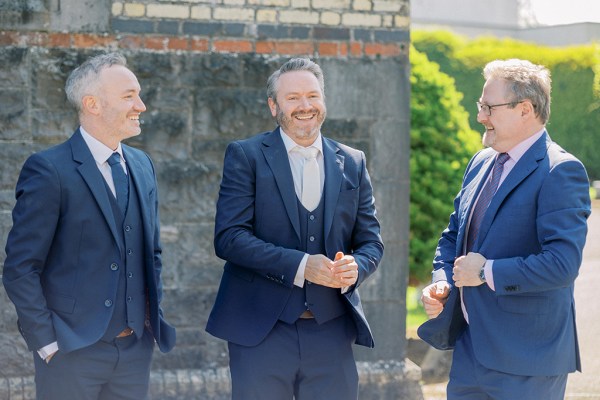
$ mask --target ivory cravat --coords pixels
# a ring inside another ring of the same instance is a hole
[[[122,166],[120,162],[121,158],[119,153],[115,152],[109,157],[108,162],[111,168],[112,175],[115,188],[116,198],[119,208],[124,216],[126,211],[127,206],[128,196],[128,182],[127,177]]]
[[[301,204],[309,211],[313,211],[319,204],[321,196],[320,173],[317,157],[319,150],[314,147],[308,147],[308,148],[297,146],[294,150],[301,153],[304,159],[302,178],[302,187]]]
[[[493,167],[492,176],[487,182],[482,190],[473,212],[472,215],[467,238],[467,253],[471,250],[474,245],[477,238],[482,220],[493,197],[497,190],[503,170],[504,163],[510,159],[510,156],[506,153],[499,153],[496,159]]]

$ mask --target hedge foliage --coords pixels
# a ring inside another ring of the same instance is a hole
[[[430,60],[439,64],[441,70],[455,79],[457,88],[464,96],[462,103],[469,113],[469,123],[472,128],[481,131],[480,125],[476,120],[476,108],[475,103],[481,95],[483,83],[482,70],[486,63],[495,59],[522,58],[547,67],[551,70],[553,83],[551,115],[547,128],[552,138],[584,163],[592,180],[600,179],[600,153],[598,145],[600,141],[600,44],[595,44],[554,48],[510,39],[501,39],[490,37],[482,37],[471,40],[446,31],[425,32],[412,30],[411,35],[414,47],[427,55]]]
[[[456,89],[453,79],[441,72],[438,65],[428,60],[426,56],[412,48],[411,53],[411,145],[410,168],[410,230],[409,259],[411,280],[415,283],[429,281],[435,249],[441,233],[448,223],[449,216],[453,210],[453,200],[460,188],[464,169],[472,155],[481,148],[481,136],[469,127],[468,114],[460,103],[462,96]]]

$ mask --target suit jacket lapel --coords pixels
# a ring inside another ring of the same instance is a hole
[[[546,132],[541,138],[536,141],[525,153],[513,168],[509,174],[505,179],[492,199],[482,221],[479,232],[479,243],[481,243],[487,234],[494,219],[501,205],[506,197],[528,176],[539,167],[539,161],[543,159],[546,155],[550,139]]]
[[[115,220],[103,177],[98,168],[95,160],[78,129],[70,140],[72,151],[74,161],[80,164],[77,169],[88,186],[102,213],[114,237],[116,243],[120,246],[120,242]]]
[[[289,160],[285,146],[281,137],[279,127],[265,137],[263,144],[262,150],[266,160],[271,170],[279,189],[279,193],[283,200],[286,211],[298,238],[300,238],[300,226],[298,205],[294,185],[293,178],[290,167]]]
[[[460,217],[461,217],[457,240],[460,250],[459,254],[463,254],[463,250],[465,245],[464,241],[466,237],[467,228],[470,216],[474,205],[477,198],[492,170],[494,161],[494,157],[488,157],[488,160],[483,161],[475,177],[466,185],[462,196]]]
[[[155,207],[151,204],[148,204],[149,200],[148,195],[150,191],[147,180],[144,176],[145,171],[132,149],[126,145],[122,144],[123,153],[127,163],[128,168],[128,172],[131,176],[131,181],[136,190],[140,205],[140,212],[142,220],[144,237],[146,237],[154,232],[150,229],[150,224],[151,218],[150,213],[152,213]],[[130,202],[134,198],[130,193]],[[151,244],[151,239],[149,239]]]
[[[324,222],[324,238],[327,238],[331,229],[341,187],[344,168],[344,163],[345,159],[343,155],[338,154],[339,149],[331,140],[322,137],[325,174],[324,197],[325,195]]]

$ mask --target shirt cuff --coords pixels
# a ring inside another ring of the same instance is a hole
[[[294,285],[302,288],[304,286],[305,278],[305,270],[309,254],[305,254],[299,265],[296,275],[294,279]]]
[[[486,280],[487,285],[488,285],[491,290],[495,291],[495,287],[493,279],[493,264],[494,260],[486,260],[486,262],[484,265],[484,273]]]
[[[59,350],[57,342],[52,342],[54,343],[49,344],[38,350],[38,353],[40,357],[44,360],[49,356]]]

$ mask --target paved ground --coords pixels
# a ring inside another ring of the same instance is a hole
[[[568,379],[566,400],[589,399],[600,400],[600,303],[598,294],[600,293],[600,200],[593,200],[593,211],[588,222],[589,230],[584,255],[583,265],[580,270],[580,276],[576,279],[575,294],[578,330],[583,372],[571,374]]]
[[[588,222],[589,230],[580,274],[576,281],[575,292],[579,343],[581,352],[583,373],[570,374],[568,381],[565,400],[600,400],[600,295],[600,244],[600,200],[593,200],[593,211]],[[445,383],[436,383],[423,386],[424,400],[445,400]]]

